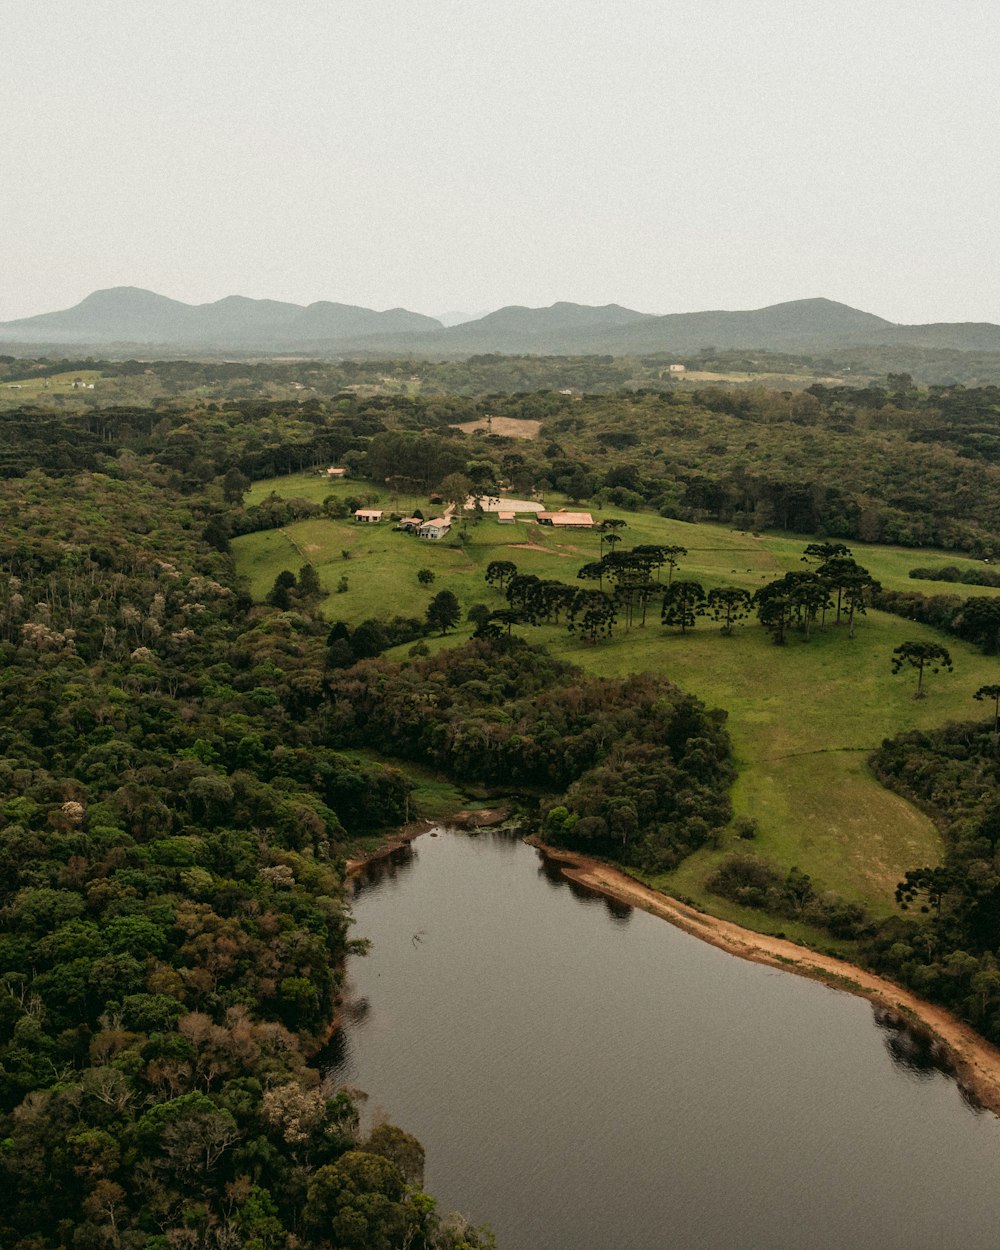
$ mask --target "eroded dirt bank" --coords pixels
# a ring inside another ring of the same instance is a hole
[[[782,939],[761,934],[707,914],[645,885],[623,872],[592,858],[549,846],[534,837],[524,839],[561,868],[564,877],[583,886],[666,919],[691,934],[734,955],[806,976],[865,998],[900,1015],[944,1046],[959,1082],[985,1108],[1000,1116],[1000,1052],[949,1012],[860,967]]]

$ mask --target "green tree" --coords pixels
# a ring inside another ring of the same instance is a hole
[[[472,483],[466,475],[461,473],[451,473],[444,478],[440,484],[439,491],[445,502],[454,505],[460,519],[464,516],[466,503],[472,489]]]
[[[426,618],[428,626],[433,629],[438,629],[443,636],[456,626],[461,618],[461,605],[453,592],[446,589],[437,593],[428,606],[426,613]]]
[[[926,696],[922,686],[925,669],[936,673],[942,668],[949,672],[953,671],[953,664],[949,653],[946,648],[935,643],[908,641],[895,648],[893,652],[892,667],[893,674],[897,674],[903,667],[908,665],[916,669],[918,678],[915,698],[919,699]]]
[[[488,584],[502,591],[505,583],[515,576],[517,572],[517,565],[507,560],[494,560],[488,564],[485,574],[485,579]]]
[[[773,641],[776,645],[783,645],[786,640],[786,632],[794,610],[793,604],[781,578],[779,580],[759,589],[753,597],[753,602],[762,626],[771,633]]]
[[[298,586],[301,596],[305,599],[313,599],[319,597],[322,593],[322,587],[315,567],[310,563],[306,563],[300,568],[298,576]]]
[[[239,469],[234,466],[227,471],[222,480],[222,487],[223,497],[227,503],[238,505],[242,504],[244,495],[250,488],[252,482]]]
[[[617,619],[617,608],[611,596],[599,590],[581,590],[576,592],[569,610],[567,628],[570,633],[578,631],[583,633],[591,643],[596,643],[599,636],[603,635],[610,637]]]
[[[606,542],[612,550],[614,544],[621,541],[618,531],[623,528],[627,527],[627,522],[620,518],[606,518],[599,524],[600,544],[599,554],[603,555]]]
[[[988,684],[980,687],[972,697],[980,701],[989,699],[994,701],[994,722],[993,731],[996,735],[1000,730],[1000,684]]]
[[[748,591],[737,587],[720,587],[709,590],[706,601],[707,609],[716,621],[722,621],[721,633],[727,636],[731,635],[735,624],[749,615],[752,603],[752,597]]]
[[[419,584],[423,586],[429,586],[434,582],[435,578],[434,572],[426,568],[422,568],[417,571],[416,576]]]
[[[806,545],[802,559],[805,563],[814,560],[825,563],[835,559],[850,557],[851,549],[841,543],[833,542],[814,542]]]
[[[406,1186],[404,1178],[396,1164],[381,1155],[355,1150],[346,1152],[336,1163],[319,1168],[310,1180],[304,1214],[306,1225],[322,1243],[335,1245],[339,1250],[396,1250],[404,1241],[411,1214],[405,1202]]]
[[[485,626],[489,619],[491,614],[491,609],[487,604],[479,602],[472,605],[468,610],[466,614],[466,619],[472,623],[477,631],[481,630]]]
[[[294,573],[287,569],[281,571],[276,577],[271,590],[267,596],[267,602],[273,606],[283,611],[287,611],[291,606],[291,591],[296,587],[296,578]]]
[[[689,580],[681,580],[668,586],[664,591],[661,619],[665,625],[677,626],[682,634],[695,625],[696,617],[702,613],[706,599],[705,593],[701,583]]]
[[[840,623],[845,597],[849,611],[849,628],[852,637],[854,612],[862,604],[865,592],[872,593],[880,587],[868,570],[849,557],[838,555],[824,561],[817,569],[817,575],[825,580],[831,590],[836,592],[836,624]]]

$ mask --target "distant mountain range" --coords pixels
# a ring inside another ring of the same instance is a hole
[[[148,354],[155,351],[270,353],[299,352],[320,355],[407,355],[454,358],[474,354],[689,354],[705,347],[802,353],[844,348],[900,345],[982,352],[1000,351],[1000,326],[989,323],[898,324],[824,298],[793,301],[749,311],[711,311],[657,316],[613,304],[597,307],[561,302],[544,309],[510,306],[455,324],[458,313],[439,319],[398,308],[380,312],[357,306],[322,301],[306,305],[230,296],[210,304],[190,305],[137,287],[119,287],[94,292],[72,308],[0,324],[0,345],[22,348],[31,345]]]

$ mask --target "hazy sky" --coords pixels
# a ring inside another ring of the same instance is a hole
[[[556,301],[617,302],[649,312],[752,307],[821,294],[899,321],[1000,320],[1000,70],[1000,4],[995,0],[220,0],[6,0],[3,6],[0,114],[0,320],[69,306],[97,287],[139,285],[194,303],[235,293],[305,302],[322,299],[434,313]]]

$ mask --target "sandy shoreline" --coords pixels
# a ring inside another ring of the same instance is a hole
[[[1000,1116],[1000,1051],[949,1012],[860,967],[782,939],[761,934],[707,914],[651,888],[599,860],[549,846],[530,836],[524,840],[560,867],[565,878],[621,902],[627,903],[671,922],[687,932],[734,955],[811,978],[857,995],[897,1013],[945,1047],[958,1082],[985,1108]]]
[[[984,1107],[1000,1117],[1000,1051],[951,1013],[858,966],[704,913],[670,896],[652,889],[620,870],[597,859],[548,845],[533,836],[523,839],[560,868],[565,878],[612,899],[640,908],[733,955],[810,978],[864,998],[903,1017],[908,1023],[944,1047],[959,1085]],[[390,856],[396,850],[437,827],[476,828],[500,823],[509,815],[506,808],[460,812],[441,821],[417,820],[403,827],[373,853],[347,862],[347,876],[357,874],[367,863]]]

